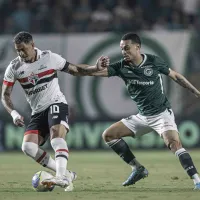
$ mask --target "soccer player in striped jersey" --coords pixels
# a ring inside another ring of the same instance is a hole
[[[43,166],[48,168],[56,172],[56,176],[52,179],[42,182],[49,187],[52,185],[57,185],[63,187],[67,191],[72,190],[73,186],[72,182],[76,178],[76,174],[67,170],[66,170],[69,153],[65,138],[66,134],[69,130],[68,119],[68,105],[64,95],[60,90],[58,82],[57,71],[62,71],[74,75],[83,75],[89,72],[94,72],[103,69],[107,64],[107,57],[100,57],[95,66],[81,65],[74,65],[68,62],[59,55],[48,50],[42,51],[35,47],[31,33],[25,32],[19,32],[14,38],[14,45],[18,55],[15,59],[11,61],[5,72],[2,90],[2,95],[1,99],[4,106],[11,116],[12,116],[14,124],[21,127],[24,126],[24,122],[23,118],[14,108],[11,98],[11,93],[16,80],[20,83],[25,92],[26,98],[31,107],[32,111],[31,119],[28,125],[27,125],[22,144],[22,151]],[[55,160],[45,151],[39,147],[44,144],[48,137],[50,137],[51,145],[55,152]]]

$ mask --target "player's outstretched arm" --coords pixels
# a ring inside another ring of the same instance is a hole
[[[2,103],[5,108],[11,115],[13,119],[14,124],[21,127],[25,125],[24,124],[23,117],[15,110],[14,109],[13,104],[11,99],[11,95],[13,86],[10,86],[3,84],[2,89],[1,99]]]
[[[168,76],[172,79],[177,83],[183,87],[186,88],[192,92],[196,97],[200,97],[200,91],[196,88],[182,75],[175,71],[170,69],[170,72]]]
[[[66,69],[62,70],[72,75],[77,76],[92,76],[98,74],[98,77],[101,73],[102,75],[101,71],[105,71],[106,67],[110,66],[109,65],[109,58],[105,56],[101,56],[97,61],[95,65],[93,66],[88,65],[84,64],[77,64],[66,63],[67,66],[63,67]]]
[[[103,77],[108,77],[108,71],[106,67],[105,69],[104,69],[100,71],[95,72],[88,74],[88,76],[92,76]]]

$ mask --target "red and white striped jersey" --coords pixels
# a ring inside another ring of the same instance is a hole
[[[25,96],[31,107],[32,111],[32,115],[42,111],[49,107],[51,105],[55,103],[67,103],[65,97],[61,91],[58,83],[57,72],[58,70],[62,70],[66,62],[66,60],[59,55],[51,52],[50,50],[42,51],[36,48],[37,54],[37,61],[30,63],[23,62],[21,58],[18,57],[11,61],[5,72],[3,84],[5,84],[12,87],[15,83],[15,81],[19,81],[25,92]]]

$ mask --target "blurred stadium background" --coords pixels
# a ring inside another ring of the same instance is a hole
[[[109,56],[113,62],[121,58],[119,44],[121,36],[127,32],[134,31],[140,34],[142,38],[142,52],[157,54],[167,61],[172,68],[181,73],[198,88],[200,88],[200,16],[200,0],[77,0],[0,0],[0,84],[2,81],[4,72],[8,64],[16,55],[12,42],[13,35],[22,30],[32,32],[37,48],[48,49],[65,57],[69,62],[78,63],[94,64],[96,59],[103,54]],[[108,148],[101,139],[101,133],[112,123],[137,112],[137,108],[127,94],[123,82],[117,78],[74,77],[63,73],[59,75],[61,88],[67,99],[70,106],[70,124],[71,130],[67,137],[67,141],[70,149],[83,150],[100,150]],[[190,93],[168,79],[164,78],[166,91],[173,107],[184,147],[191,150],[200,147],[200,102]],[[24,129],[13,126],[12,120],[0,103],[0,152],[20,150],[23,136]],[[146,156],[149,149],[165,149],[163,142],[154,132],[136,140],[129,138],[127,140],[132,149],[144,150]],[[16,108],[25,118],[28,123],[31,111],[24,97],[23,92],[17,83],[14,88],[13,95],[13,101]],[[4,161],[8,154],[0,153]],[[50,149],[49,142],[44,148]],[[161,158],[166,155],[159,154]],[[156,164],[160,159],[155,160]],[[38,165],[35,164],[35,171]],[[113,166],[117,164],[113,161]],[[89,157],[85,154],[84,158]]]

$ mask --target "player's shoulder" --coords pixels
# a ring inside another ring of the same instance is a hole
[[[16,70],[21,66],[21,61],[19,57],[16,57],[16,58],[12,60],[9,64],[7,68],[11,69]]]
[[[152,62],[154,62],[156,60],[157,56],[153,54],[145,54],[147,58],[147,61]]]
[[[48,56],[49,56],[53,53],[49,50],[41,50],[41,57]]]
[[[41,52],[41,57],[48,56],[52,57],[54,59],[60,58],[61,56],[59,54],[55,53],[50,50],[44,50],[42,51]]]
[[[156,55],[152,54],[145,54],[147,57],[147,62],[152,63],[156,65],[157,63],[164,62],[164,60],[160,57]]]
[[[121,68],[125,65],[127,65],[127,64],[123,59],[119,59],[121,60],[118,60],[110,64],[111,67],[117,68]]]

